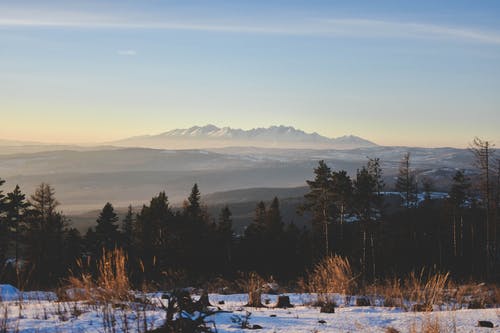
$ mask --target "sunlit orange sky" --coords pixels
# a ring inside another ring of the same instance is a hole
[[[0,139],[69,143],[95,144],[137,135],[161,133],[171,129],[210,124],[246,129],[276,125],[286,125],[332,137],[354,134],[383,145],[444,146],[466,147],[475,135],[500,144],[500,3],[493,1],[476,2],[466,1],[365,2],[325,1],[46,1],[5,0],[0,2],[0,112],[2,121]]]

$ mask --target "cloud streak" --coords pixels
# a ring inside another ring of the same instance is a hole
[[[488,31],[477,29],[416,22],[404,22],[388,20],[382,20],[351,18],[321,18],[285,19],[275,22],[258,22],[254,20],[248,24],[240,21],[230,22],[223,20],[215,20],[207,21],[193,18],[179,20],[168,18],[152,19],[130,18],[119,16],[107,16],[78,12],[28,12],[4,10],[0,7],[0,28],[33,28],[37,27],[54,28],[100,29],[169,30],[234,33],[278,35],[305,36],[348,37],[359,38],[392,38],[415,39],[440,39],[500,45],[500,31]]]
[[[137,55],[137,54],[136,50],[129,49],[127,50],[118,50],[117,53],[118,55],[125,56],[133,56]]]

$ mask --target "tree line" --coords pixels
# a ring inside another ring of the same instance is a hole
[[[309,190],[296,212],[305,215],[311,224],[301,227],[283,219],[278,198],[268,202],[261,201],[256,205],[253,220],[240,235],[233,231],[232,214],[228,206],[223,207],[218,216],[210,216],[196,183],[181,208],[171,206],[166,192],[161,192],[136,211],[130,205],[124,218],[120,220],[112,204],[105,203],[94,225],[82,236],[59,210],[54,188],[42,183],[28,199],[18,186],[8,193],[2,191],[5,181],[0,179],[0,281],[23,287],[49,288],[63,282],[69,275],[89,271],[95,273],[97,261],[105,250],[122,248],[128,256],[128,268],[131,281],[137,286],[146,283],[162,287],[175,276],[195,285],[216,277],[233,279],[241,272],[253,271],[286,282],[294,281],[326,255],[337,254],[347,257],[365,282],[404,274],[423,267],[441,271],[450,271],[458,278],[496,279],[500,273],[500,160],[494,158],[492,143],[476,138],[470,148],[479,176],[471,179],[465,170],[455,170],[447,198],[432,198],[433,184],[429,179],[418,179],[409,152],[402,157],[395,185],[397,206],[391,205],[384,180],[380,159],[372,158],[351,177],[345,170],[334,170],[323,161],[319,161],[311,180],[306,180]]]

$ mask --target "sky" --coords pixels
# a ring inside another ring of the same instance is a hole
[[[500,145],[500,1],[404,1],[278,1],[272,0],[232,1],[90,0],[84,1],[0,0],[0,139],[7,139],[67,143],[100,143],[137,135],[156,134],[173,129],[210,124],[246,129],[276,125],[286,125],[332,137],[354,134],[383,145],[436,146],[466,147],[476,135]]]

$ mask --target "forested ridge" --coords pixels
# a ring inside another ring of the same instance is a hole
[[[22,288],[52,288],[62,283],[71,275],[77,275],[85,271],[95,272],[97,261],[104,251],[120,247],[127,255],[130,280],[137,287],[146,283],[161,287],[178,278],[186,284],[198,285],[217,278],[234,279],[246,272],[255,272],[287,284],[293,284],[326,255],[337,254],[349,259],[354,269],[366,283],[389,277],[400,276],[422,268],[432,271],[450,271],[454,278],[492,280],[498,278],[500,271],[500,165],[490,142],[476,138],[470,148],[479,176],[472,181],[464,170],[455,170],[447,198],[434,198],[432,180],[423,178],[417,179],[410,153],[403,155],[394,188],[388,188],[384,182],[380,159],[371,157],[353,176],[320,160],[306,183],[309,189],[297,209],[297,214],[306,214],[310,223],[304,228],[282,218],[278,197],[269,202],[260,201],[256,206],[253,220],[242,233],[235,233],[232,224],[232,213],[228,206],[223,207],[217,216],[211,216],[201,199],[200,189],[196,183],[181,208],[172,208],[166,192],[160,192],[139,209],[129,208],[125,217],[120,220],[112,204],[106,203],[97,217],[95,225],[84,234],[80,234],[58,208],[55,189],[44,182],[28,197],[17,185],[10,193],[5,190],[9,184],[0,179],[0,283],[10,283]],[[389,190],[400,194],[397,209],[389,208],[386,194]]]

